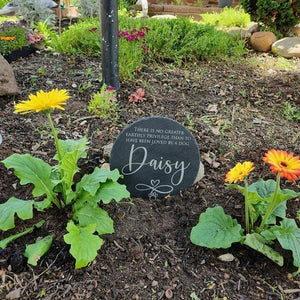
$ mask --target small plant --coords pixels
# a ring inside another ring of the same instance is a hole
[[[209,24],[218,26],[231,27],[231,26],[246,27],[250,24],[250,15],[243,10],[243,9],[239,7],[231,8],[226,7],[219,13],[209,13],[201,14],[202,20],[201,18],[201,23],[205,24]]]
[[[293,275],[300,273],[300,231],[294,219],[286,218],[286,201],[300,196],[300,192],[296,192],[291,189],[280,189],[280,178],[286,178],[287,180],[294,181],[300,178],[300,161],[299,157],[285,151],[272,149],[264,155],[263,161],[270,164],[271,172],[276,174],[276,181],[270,179],[266,181],[260,179],[249,186],[246,178],[254,168],[253,163],[248,161],[243,163],[239,163],[227,173],[225,181],[228,182],[227,187],[236,189],[243,194],[245,201],[245,228],[246,234],[243,234],[243,230],[240,224],[229,215],[225,214],[221,206],[210,208],[200,215],[198,224],[191,230],[191,240],[194,244],[210,248],[229,248],[232,243],[239,242],[252,248],[262,253],[279,265],[283,266],[283,256],[271,247],[276,239],[283,249],[291,250],[293,254],[294,264],[298,269]],[[244,181],[244,187],[235,183],[240,181]]]
[[[117,119],[118,116],[117,111],[118,106],[117,103],[116,94],[116,90],[112,87],[108,87],[108,89],[106,85],[103,85],[100,91],[94,94],[93,95],[88,105],[88,110],[91,114],[106,118],[113,119],[113,120]]]
[[[144,98],[145,93],[144,92],[142,88],[138,88],[136,92],[131,94],[130,94],[129,98],[129,102],[133,103],[142,102],[146,100],[146,98]]]
[[[299,122],[300,120],[300,107],[298,108],[294,106],[287,102],[285,103],[284,104],[284,114],[286,117],[288,121],[292,121]]]
[[[22,48],[30,45],[30,42],[27,37],[29,32],[28,31],[24,24],[20,22],[16,23],[15,22],[5,21],[7,22],[3,22],[0,26],[0,53],[3,55],[7,55],[13,51],[16,50],[22,49]]]
[[[139,30],[135,29],[135,28],[129,31],[119,30],[119,56],[120,76],[124,81],[130,80],[134,78],[136,72],[140,70],[142,66],[142,64],[145,54],[148,54],[149,49],[146,45],[146,40],[145,40],[147,32],[151,29],[145,26],[141,26]]]
[[[32,219],[33,215],[33,209],[44,211],[53,205],[62,211],[71,206],[72,210],[71,218],[66,225],[67,232],[64,236],[64,241],[70,245],[70,253],[76,259],[75,268],[84,267],[95,258],[104,241],[98,236],[100,235],[114,232],[113,221],[104,209],[100,207],[97,203],[107,204],[113,199],[117,201],[130,196],[125,186],[117,182],[120,176],[118,170],[109,171],[97,168],[90,174],[83,176],[75,186],[74,176],[79,170],[77,164],[78,160],[87,157],[88,142],[85,137],[79,140],[59,140],[51,116],[51,111],[56,108],[63,110],[69,96],[66,90],[55,90],[48,92],[40,91],[35,95],[29,95],[29,100],[23,101],[15,105],[15,112],[23,114],[34,112],[40,112],[47,117],[54,138],[56,149],[56,154],[53,159],[58,163],[52,166],[40,159],[34,157],[29,154],[14,154],[2,161],[6,168],[14,170],[14,174],[19,178],[22,185],[31,183],[34,187],[32,191],[33,200],[24,200],[13,197],[6,202],[0,205],[0,230],[6,231],[15,227],[14,219],[16,214],[22,220]],[[50,248],[53,237],[49,235],[35,243],[27,246],[24,254],[28,259],[28,263],[35,265],[41,256]],[[14,234],[0,241],[0,247],[4,248],[11,242],[21,236],[30,232],[36,227],[43,226],[41,222],[20,233]]]

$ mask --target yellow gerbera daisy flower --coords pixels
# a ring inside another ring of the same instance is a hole
[[[236,183],[236,182],[244,180],[244,179],[254,168],[254,166],[252,162],[247,161],[243,163],[237,163],[235,167],[230,170],[226,175],[225,182],[232,183]]]
[[[287,152],[283,150],[278,150],[272,149],[265,153],[265,154],[263,158],[263,161],[269,164],[270,164],[270,168],[273,173],[279,173],[281,178],[285,178],[291,181],[293,181],[297,180],[300,175],[300,161],[299,156],[293,156],[293,153],[287,153]]]
[[[66,104],[66,100],[70,98],[70,97],[67,91],[63,89],[62,90],[54,89],[49,92],[45,92],[41,90],[34,95],[32,94],[29,95],[29,100],[25,100],[15,105],[15,113],[19,113],[24,114],[32,112],[37,112],[51,110],[55,108],[63,110],[65,109],[61,106]]]

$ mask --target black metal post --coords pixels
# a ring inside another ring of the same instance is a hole
[[[100,8],[101,30],[102,66],[102,71],[103,83],[109,86],[113,86],[118,92],[119,88],[119,70],[118,47],[118,0],[100,0]]]

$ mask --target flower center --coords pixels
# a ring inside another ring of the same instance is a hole
[[[280,162],[280,165],[285,168],[288,166],[286,162]]]

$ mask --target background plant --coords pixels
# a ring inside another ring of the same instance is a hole
[[[46,22],[49,24],[54,24],[55,22],[55,14],[53,10],[45,5],[43,1],[37,0],[33,1],[29,0],[14,0],[14,4],[17,5],[16,12],[16,14],[22,16],[24,20],[31,25],[34,25],[34,23],[39,22]]]
[[[19,22],[18,23],[6,21],[1,24],[0,24],[0,52],[2,55],[6,55],[13,51],[14,50],[22,49],[24,47],[29,45],[30,43],[27,37],[29,32],[25,25]],[[1,37],[10,37],[13,38],[8,40],[2,39],[1,38]]]
[[[113,87],[107,88],[107,86],[103,85],[100,91],[101,92],[94,93],[91,100],[89,101],[88,108],[89,113],[102,117],[107,118],[114,120],[117,119],[118,115],[117,110],[118,107],[116,95],[116,91]]]
[[[228,27],[232,26],[245,27],[249,26],[251,20],[250,19],[250,15],[243,10],[242,8],[238,7],[230,8],[226,7],[219,13],[209,13],[201,14],[202,20],[201,18],[201,23],[205,24],[209,24],[219,26],[223,26]]]
[[[64,236],[64,241],[70,245],[70,253],[76,259],[75,268],[80,268],[85,266],[96,257],[98,251],[104,242],[99,236],[100,235],[114,232],[113,221],[104,209],[100,207],[98,203],[107,204],[113,199],[117,201],[130,196],[125,186],[118,183],[120,175],[117,170],[109,171],[97,168],[90,174],[84,175],[74,187],[74,175],[80,171],[77,164],[79,159],[86,158],[87,154],[88,144],[86,137],[79,140],[59,140],[50,115],[54,108],[63,109],[63,105],[69,97],[65,90],[53,90],[47,93],[41,91],[34,95],[29,96],[30,100],[21,102],[15,106],[15,113],[41,112],[47,117],[54,139],[57,152],[53,159],[57,162],[53,167],[42,160],[34,157],[29,154],[14,154],[2,161],[6,168],[14,170],[14,174],[19,178],[22,185],[30,183],[34,186],[32,190],[33,200],[24,200],[13,197],[0,205],[0,230],[6,231],[15,227],[14,219],[16,214],[22,220],[32,219],[33,215],[33,209],[44,211],[53,205],[62,210],[71,205],[72,215],[66,226],[67,232]],[[40,240],[27,246],[24,254],[28,259],[28,263],[35,265],[41,256],[50,248],[53,237],[49,235]],[[12,235],[0,241],[0,247],[5,248],[9,243],[23,235],[29,233],[35,228],[43,225],[39,223],[22,232]]]
[[[296,192],[291,189],[280,189],[280,177],[290,180],[296,180],[300,175],[300,163],[299,156],[295,157],[290,153],[280,150],[277,151],[273,149],[264,154],[264,161],[270,164],[271,171],[276,174],[276,181],[270,179],[265,181],[260,179],[249,186],[246,179],[245,179],[254,168],[252,162],[239,163],[226,175],[226,181],[231,183],[226,187],[236,189],[242,193],[245,199],[245,214],[246,234],[239,223],[229,215],[225,214],[221,206],[210,208],[200,215],[198,224],[191,230],[191,240],[194,244],[210,248],[229,248],[234,242],[240,242],[260,252],[272,260],[279,265],[283,266],[283,256],[272,248],[273,243],[277,240],[283,249],[292,250],[294,265],[299,270],[293,274],[295,275],[300,272],[300,231],[294,219],[287,218],[286,213],[286,201],[293,198],[300,196],[300,192]],[[244,181],[244,186],[240,186],[234,182]]]
[[[242,0],[241,4],[247,13],[248,12],[251,16],[252,20],[260,23],[266,30],[272,30],[275,34],[286,35],[289,29],[294,25],[298,24],[299,20],[298,20],[300,13],[300,2],[297,0]]]

